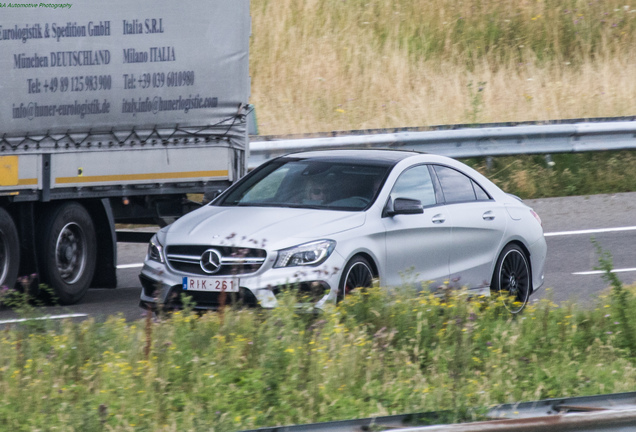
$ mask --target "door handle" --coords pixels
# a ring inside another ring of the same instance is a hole
[[[436,224],[440,224],[445,222],[445,218],[442,214],[438,214],[434,216],[433,216],[431,220],[432,222]]]
[[[491,211],[486,211],[482,216],[483,219],[487,221],[491,221],[495,219],[495,214]]]

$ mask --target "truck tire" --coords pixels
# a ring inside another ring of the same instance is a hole
[[[0,208],[0,286],[4,287],[13,288],[16,282],[19,266],[20,248],[17,229],[12,218],[5,209]]]
[[[96,237],[94,225],[89,213],[82,205],[76,202],[67,202],[55,208],[43,221],[40,237],[40,269],[43,282],[48,284],[53,291],[55,297],[53,300],[65,305],[72,304],[81,300],[90,286],[95,270],[97,253],[96,248]]]

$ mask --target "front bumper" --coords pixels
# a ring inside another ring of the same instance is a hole
[[[196,275],[175,272],[164,264],[153,261],[146,260],[139,276],[142,287],[140,306],[147,309],[168,308],[182,308],[182,294],[188,295],[193,302],[196,310],[214,310],[223,305],[238,304],[250,307],[255,306],[266,308],[275,308],[278,304],[277,296],[287,290],[295,290],[303,303],[310,303],[319,309],[329,302],[336,303],[340,272],[344,265],[338,254],[334,253],[326,262],[317,267],[297,267],[273,268],[271,262],[263,266],[257,273],[239,276],[239,292],[229,292],[225,293],[204,291],[185,291],[182,287],[183,277]]]

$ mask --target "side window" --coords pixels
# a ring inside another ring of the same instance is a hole
[[[429,170],[427,165],[420,165],[404,171],[397,180],[391,192],[390,196],[393,201],[396,198],[405,198],[419,200],[423,206],[427,206],[436,204],[435,193]]]
[[[486,193],[484,189],[475,182],[473,180],[473,186],[477,199],[481,201],[488,200],[490,199],[489,195]]]
[[[436,165],[434,168],[440,183],[446,203],[473,201],[477,200],[473,185],[474,181],[462,173],[451,168]]]

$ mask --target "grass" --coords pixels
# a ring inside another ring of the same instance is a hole
[[[595,308],[580,309],[573,305],[557,306],[547,299],[530,304],[521,316],[511,317],[496,298],[469,298],[461,291],[449,290],[443,298],[417,292],[409,285],[391,293],[376,288],[351,296],[337,307],[331,307],[318,315],[297,313],[293,294],[284,294],[281,307],[273,311],[227,309],[222,313],[199,315],[185,311],[174,313],[169,319],[129,321],[114,316],[101,324],[92,320],[6,327],[0,334],[0,429],[13,431],[52,430],[111,431],[231,431],[271,426],[414,412],[449,410],[444,422],[480,419],[481,408],[499,403],[634,390],[636,383],[636,360],[633,354],[636,302],[630,290],[621,287],[619,280]],[[604,266],[611,266],[611,257],[605,257]]]
[[[261,135],[287,134],[457,124],[491,123],[635,116],[636,110],[636,4],[617,0],[549,0],[528,2],[464,0],[363,0],[251,0],[252,30],[250,61],[252,84],[251,102],[256,107]],[[554,155],[555,167],[548,168],[539,157],[495,158],[495,169],[483,173],[522,198],[636,191],[636,177],[630,166],[634,152],[621,152],[608,155]]]
[[[525,199],[566,196],[617,193],[636,191],[635,153],[631,151],[621,151],[619,152],[601,152],[574,154],[554,154],[547,158],[543,155],[492,158],[490,168],[484,157],[462,160],[479,171],[504,190]]]
[[[417,126],[620,116],[635,115],[636,81],[636,6],[620,0],[581,0],[521,2],[466,0],[398,0],[390,2],[375,0],[251,0],[252,27],[251,50],[252,101],[258,110],[259,128],[263,135]]]

